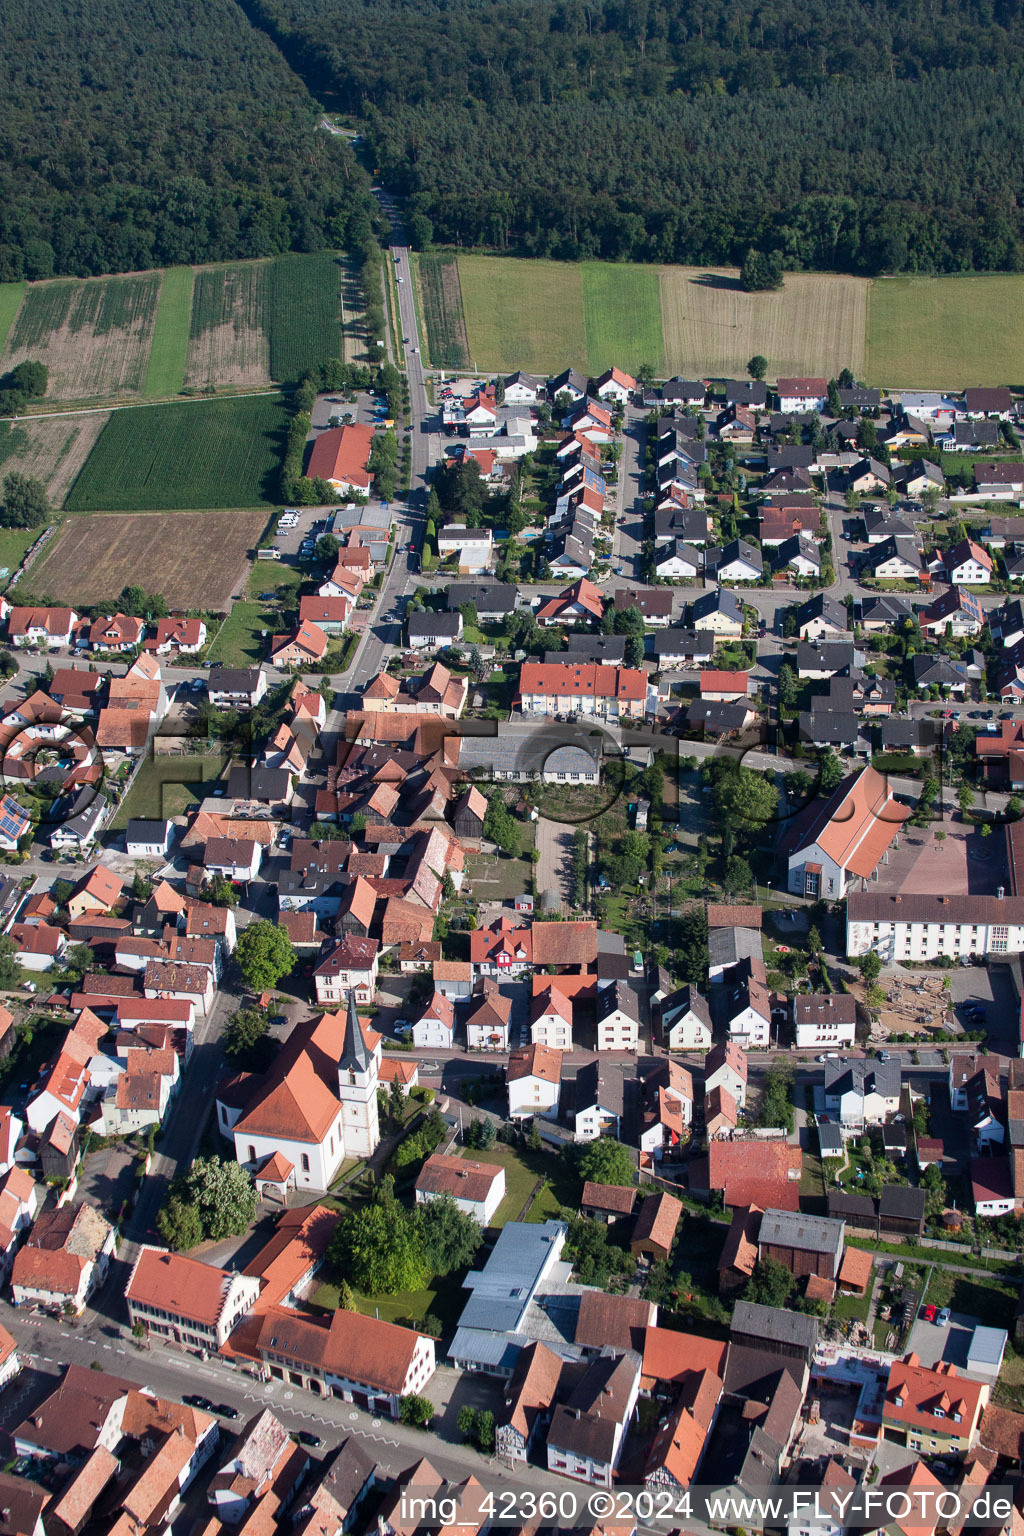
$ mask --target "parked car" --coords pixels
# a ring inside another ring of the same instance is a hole
[[[229,1404],[222,1403],[216,1406],[216,1411],[217,1415],[233,1420],[239,1418],[239,1410]]]
[[[922,1307],[920,1315],[923,1320],[930,1323],[934,1323],[938,1317],[939,1311],[938,1307],[933,1304],[927,1304]]]
[[[313,1448],[319,1448],[324,1444],[320,1436],[308,1431],[298,1431],[297,1438],[302,1445]]]
[[[183,1402],[188,1405],[206,1412],[214,1412],[214,1405],[211,1400],[199,1394],[192,1393],[184,1395]]]
[[[951,1319],[951,1310],[947,1307],[943,1307],[938,1315],[937,1322],[938,1326],[947,1327]]]

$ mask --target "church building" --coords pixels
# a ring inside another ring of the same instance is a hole
[[[377,1094],[382,1038],[357,1016],[354,993],[349,991],[347,1011],[327,1013],[296,1026],[266,1074],[239,1073],[222,1084],[217,1095],[217,1123],[223,1137],[233,1141],[236,1159],[259,1179],[264,1169],[285,1192],[290,1188],[315,1191],[328,1190],[345,1158],[370,1156],[380,1140]]]

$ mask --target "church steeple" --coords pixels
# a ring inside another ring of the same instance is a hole
[[[371,1058],[357,1013],[354,990],[350,989],[348,995],[348,1006],[345,1038],[338,1065],[339,1071],[346,1070],[365,1074],[371,1070]]]

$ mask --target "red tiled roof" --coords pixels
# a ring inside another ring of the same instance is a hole
[[[311,478],[342,481],[368,490],[372,478],[367,469],[375,431],[371,424],[351,424],[320,433],[314,442],[306,473]]]
[[[623,668],[596,663],[580,664],[523,662],[519,691],[521,695],[568,696],[585,696],[642,701],[646,697],[647,680],[646,673],[640,670]]]

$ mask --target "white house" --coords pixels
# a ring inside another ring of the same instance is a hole
[[[596,1042],[598,1050],[637,1051],[639,1043],[640,1020],[638,995],[627,983],[617,981],[600,989],[597,998],[597,1035]]]
[[[729,988],[725,1000],[725,1009],[729,1037],[747,1049],[766,1046],[770,1043],[771,1029],[770,995],[766,984],[763,965],[755,961],[748,961],[735,968],[740,975],[737,985]]]
[[[126,835],[126,852],[130,858],[161,858],[165,857],[171,845],[174,833],[174,824],[169,820],[157,820],[129,819]]]
[[[357,1004],[373,1004],[376,991],[379,957],[379,945],[378,940],[348,933],[326,953],[313,970],[317,1001],[325,1006],[340,1007],[350,991],[354,991]]]
[[[811,802],[796,819],[780,845],[788,863],[787,888],[792,893],[817,899],[842,900],[852,879],[870,880],[879,863],[888,859],[888,848],[898,835],[909,810],[896,802],[887,779],[869,765],[842,782],[827,800]]]
[[[206,844],[204,866],[210,874],[218,875],[228,880],[245,882],[254,879],[259,870],[263,854],[263,844],[255,839],[228,837],[215,837],[208,840]]]
[[[490,1224],[506,1192],[505,1168],[501,1165],[435,1153],[426,1160],[416,1181],[415,1198],[417,1204],[425,1204],[435,1199],[446,1196],[452,1199],[460,1211],[471,1216],[483,1227]]]
[[[54,649],[70,645],[72,632],[79,616],[73,609],[65,607],[33,608],[12,606],[8,616],[8,639],[16,647],[38,646],[47,649]]]
[[[433,996],[414,1025],[412,1034],[413,1044],[418,1048],[437,1050],[450,1049],[454,1042],[454,1006],[449,997],[439,990],[435,989]]]
[[[824,409],[828,398],[828,381],[824,378],[812,378],[780,377],[777,381],[777,390],[780,412],[787,414],[798,412],[816,412]]]
[[[856,1000],[849,994],[816,994],[795,997],[793,1009],[797,1048],[816,1049],[853,1046],[855,1037],[856,1015]]]
[[[536,1044],[558,1050],[571,1050],[573,1035],[573,1001],[554,982],[532,1000],[531,1013],[531,1040]]]
[[[966,538],[945,554],[946,578],[954,585],[986,585],[992,580],[993,570],[993,562],[991,556],[979,545],[972,540]]]
[[[448,524],[437,531],[438,556],[442,561],[453,555],[458,556],[459,572],[482,572],[489,567],[493,554],[493,536],[490,528],[470,528],[464,525]]]
[[[710,1011],[707,1001],[695,988],[687,986],[665,998],[661,1007],[662,1031],[664,1042],[668,1049],[676,1051],[709,1050],[712,1043],[712,1023]]]
[[[131,1272],[125,1294],[130,1324],[144,1328],[147,1334],[193,1349],[219,1350],[243,1316],[254,1307],[262,1286],[260,1278],[234,1269],[228,1270],[150,1245],[143,1245]]]
[[[674,545],[665,546],[663,552],[655,563],[656,574],[663,579],[696,580],[703,570],[704,560],[700,551],[678,539]]]
[[[507,1083],[510,1119],[520,1119],[536,1115],[557,1115],[560,1095],[562,1051],[543,1045],[532,1044],[511,1051],[507,1071]]]
[[[871,891],[850,893],[847,915],[847,954],[853,958],[873,950],[887,964],[906,960],[919,963],[943,957],[958,962],[967,957],[991,955],[1003,957],[1024,951],[1024,902],[1021,898],[978,895],[956,897],[934,893],[902,895]]]
[[[748,1070],[745,1052],[737,1042],[731,1040],[725,1044],[713,1047],[705,1060],[705,1095],[709,1094],[716,1088],[720,1088],[729,1094],[739,1108],[743,1108],[746,1101]]]
[[[883,1124],[887,1118],[898,1111],[902,1084],[900,1064],[896,1061],[884,1062],[880,1060],[828,1058],[825,1063],[824,1105],[827,1115],[838,1123],[843,1134],[850,1136],[860,1134],[866,1126]]]
[[[506,405],[533,405],[546,397],[546,380],[518,371],[504,378],[504,397]]]
[[[596,393],[599,399],[612,401],[624,405],[635,395],[637,387],[636,380],[613,365],[596,382]]]

